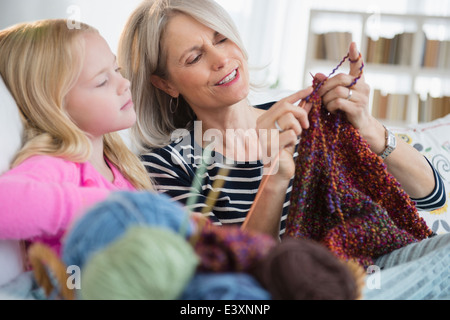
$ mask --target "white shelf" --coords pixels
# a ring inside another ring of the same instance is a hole
[[[324,34],[328,32],[346,32],[351,33],[352,39],[357,45],[363,56],[367,56],[369,36],[389,37],[388,32],[399,34],[406,32],[412,34],[412,42],[409,48],[411,55],[410,63],[405,65],[366,63],[365,72],[366,79],[372,90],[371,99],[376,89],[388,94],[400,94],[408,96],[407,117],[402,124],[413,124],[418,122],[419,116],[419,94],[422,98],[429,93],[445,96],[450,96],[450,68],[431,68],[422,66],[427,31],[432,30],[442,31],[436,36],[446,41],[450,41],[450,17],[442,17],[419,15],[408,15],[381,13],[376,15],[365,12],[348,12],[328,10],[311,10],[308,32],[308,48],[306,53],[304,86],[311,85],[312,79],[308,72],[315,73],[319,72],[327,74],[338,64],[337,56],[344,57],[347,53],[348,47],[342,50],[342,44],[334,46],[340,51],[333,54],[333,61],[323,60],[318,60],[316,52],[318,46],[317,39],[319,34]],[[348,63],[345,63],[338,72],[348,72]],[[393,120],[384,119],[387,124]],[[450,56],[450,48],[447,52]],[[394,123],[400,123],[396,119]]]

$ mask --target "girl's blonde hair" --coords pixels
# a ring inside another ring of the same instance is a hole
[[[20,24],[0,31],[0,73],[4,81],[14,98],[19,108],[24,125],[24,145],[14,159],[12,167],[16,166],[33,155],[49,155],[80,163],[88,161],[92,148],[91,143],[85,132],[79,129],[65,110],[65,98],[79,76],[82,68],[84,43],[81,35],[87,32],[99,33],[95,28],[83,23],[77,23],[75,28],[68,20],[60,19],[54,19]],[[105,155],[137,189],[152,189],[152,185],[142,162],[132,152],[123,141],[118,132],[104,135]]]
[[[180,97],[177,102],[173,101],[171,96],[153,86],[150,80],[153,74],[167,80],[167,55],[163,46],[164,33],[169,21],[174,15],[182,13],[192,17],[201,23],[225,36],[237,45],[247,60],[247,53],[236,27],[228,13],[213,0],[144,0],[131,15],[124,29],[119,43],[118,60],[126,77],[131,81],[131,88],[136,108],[138,120],[132,130],[132,137],[139,151],[143,152],[149,149],[163,147],[171,143],[171,135],[178,129],[192,130],[195,119],[195,115],[187,103]],[[176,113],[170,111],[177,106]]]

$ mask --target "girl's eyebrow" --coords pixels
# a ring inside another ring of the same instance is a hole
[[[91,79],[92,80],[96,78],[98,76],[106,72],[107,72],[110,67],[106,67],[102,69],[94,75]],[[117,59],[116,55],[113,55],[113,64],[116,64],[117,60]]]
[[[196,45],[184,51],[181,56],[180,61],[182,61],[186,55],[187,55],[192,52],[196,51],[201,50],[202,47],[197,45]],[[221,34],[220,33],[216,31],[215,33],[214,31],[213,39],[214,39]]]

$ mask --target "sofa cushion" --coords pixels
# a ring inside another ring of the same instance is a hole
[[[421,216],[425,219],[428,225],[438,234],[446,233],[450,233],[450,212],[449,208],[450,190],[450,113],[447,116],[427,123],[405,126],[407,127],[391,127],[398,137],[402,139],[411,145],[429,159],[441,176],[446,189],[447,199],[446,205],[441,209],[430,212],[420,212]]]
[[[1,148],[0,157],[0,175],[8,170],[12,159],[21,146],[21,140],[23,128],[17,106],[12,96],[6,87],[2,78],[0,76],[0,144]],[[23,264],[21,247],[19,241],[12,241],[0,240],[0,286],[8,282],[18,276],[22,271]]]
[[[0,145],[2,150],[0,158],[0,174],[5,172],[9,167],[11,161],[15,153],[17,152],[21,145],[21,140],[23,128],[17,106],[12,96],[6,87],[2,78],[0,76]]]

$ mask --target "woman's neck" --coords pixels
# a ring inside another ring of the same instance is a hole
[[[236,104],[219,110],[216,109],[202,115],[198,115],[198,119],[202,122],[203,133],[209,130],[219,130],[225,134],[227,130],[234,129],[248,130],[256,127],[256,121],[259,115],[259,110],[250,105],[246,99]]]
[[[203,117],[198,117],[201,121],[202,135],[203,139],[201,145],[206,146],[213,142],[215,151],[230,159],[237,161],[254,161],[259,159],[258,150],[258,137],[256,131],[256,124],[258,117],[265,111],[252,107],[246,99],[237,104],[224,109],[219,112],[215,112]]]

